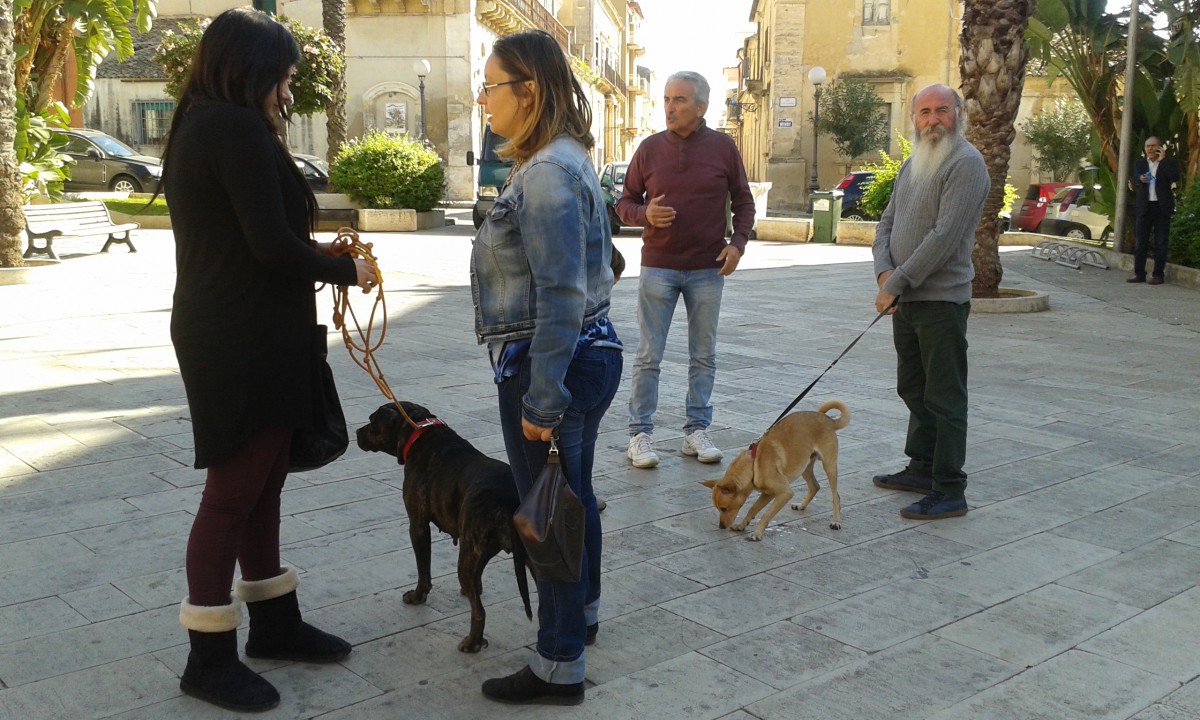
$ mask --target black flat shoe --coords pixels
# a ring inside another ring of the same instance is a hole
[[[558,684],[543,681],[534,674],[530,667],[526,667],[516,673],[505,677],[486,680],[482,686],[483,695],[492,700],[513,704],[533,703],[555,705],[578,705],[584,701],[584,683]]]

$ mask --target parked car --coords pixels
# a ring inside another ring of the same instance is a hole
[[[600,182],[605,196],[611,228],[614,235],[620,232],[622,227],[620,218],[615,211],[615,204],[622,194],[626,173],[629,163],[623,161],[608,163],[600,173]]]
[[[64,183],[64,189],[71,191],[84,191],[91,190],[136,193],[156,191],[162,174],[161,160],[157,158],[141,154],[115,138],[96,130],[73,128],[63,132],[70,138],[62,151],[75,161],[67,166],[71,177]]]
[[[842,191],[842,201],[841,218],[849,220],[876,220],[879,219],[863,211],[860,207],[861,198],[867,187],[874,179],[876,173],[865,171],[851,172],[837,184],[834,189]]]
[[[1025,197],[1022,202],[1015,219],[1017,230],[1028,232],[1037,232],[1039,225],[1046,216],[1046,210],[1057,191],[1071,183],[1061,182],[1050,182],[1033,184],[1029,185]]]
[[[1038,229],[1039,233],[1059,236],[1082,240],[1097,240],[1105,245],[1110,242],[1112,229],[1109,217],[1090,210],[1090,203],[1094,191],[1085,193],[1082,185],[1070,185],[1060,189],[1047,208],[1046,217],[1040,224]]]
[[[495,152],[496,147],[506,139],[491,131],[490,124],[485,127],[480,153],[477,159],[473,151],[467,151],[466,162],[468,166],[478,166],[477,199],[473,207],[472,216],[473,225],[477,229],[481,227],[484,218],[494,203],[512,167],[512,162],[501,159]]]
[[[328,191],[329,175],[329,167],[325,160],[318,156],[293,152],[292,156],[297,167],[314,193],[323,193]]]

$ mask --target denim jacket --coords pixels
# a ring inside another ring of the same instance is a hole
[[[543,428],[557,425],[571,398],[563,382],[583,327],[607,316],[613,280],[610,264],[612,247],[606,208],[597,176],[585,147],[567,135],[559,135],[521,164],[488,213],[476,237],[472,251],[471,274],[477,341],[498,345],[506,341],[530,338],[531,386],[523,401],[525,419]]]

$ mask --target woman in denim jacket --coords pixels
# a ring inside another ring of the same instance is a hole
[[[509,140],[499,153],[515,161],[514,168],[476,237],[472,257],[472,284],[478,342],[487,343],[498,387],[500,414],[507,454],[520,496],[525,496],[546,462],[551,434],[557,433],[562,465],[569,483],[584,505],[586,519],[583,573],[578,583],[538,583],[539,625],[536,654],[527,667],[510,676],[485,681],[482,690],[486,697],[504,702],[581,703],[584,696],[584,645],[593,642],[599,626],[601,527],[591,477],[598,426],[618,387],[622,368],[621,344],[607,317],[613,280],[611,236],[602,192],[588,153],[593,143],[589,104],[555,39],[541,31],[531,31],[498,39],[485,66],[485,80],[477,99],[489,115],[493,131]]]

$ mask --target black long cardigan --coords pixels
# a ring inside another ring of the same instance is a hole
[[[310,239],[304,189],[287,166],[290,161],[258,113],[243,107],[217,102],[199,102],[191,107],[174,134],[166,164],[165,186],[176,244],[177,275],[170,329],[190,408],[195,442],[195,468],[203,468],[229,460],[252,436],[267,428],[294,428],[309,425],[313,413],[312,379],[315,369],[313,327],[316,323],[315,281],[352,286],[357,278],[354,263],[348,256],[334,257],[319,253]]]

